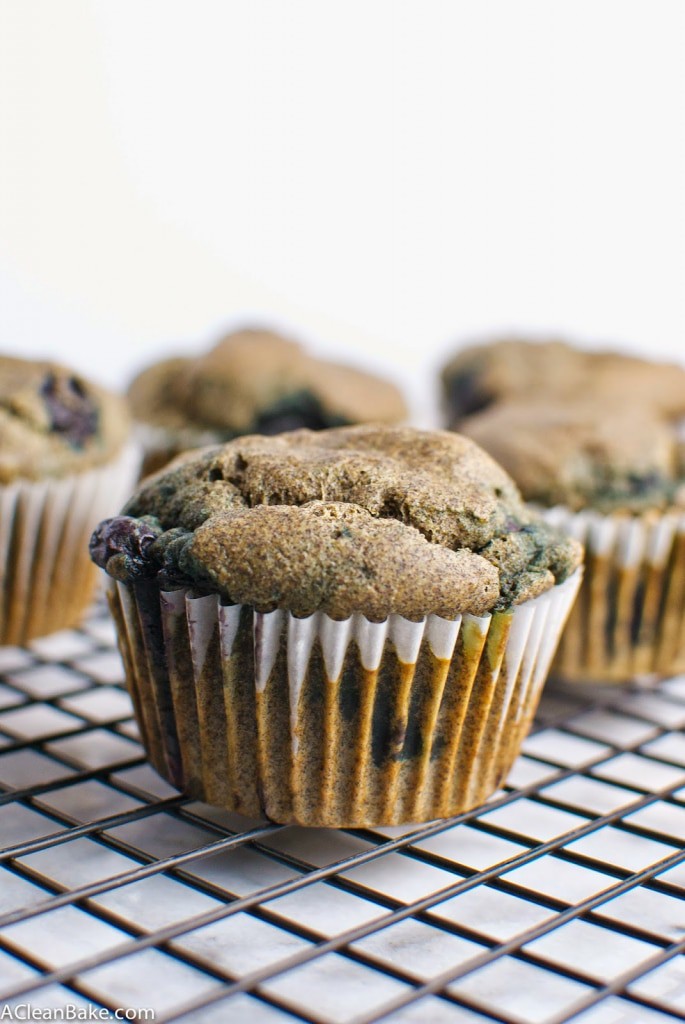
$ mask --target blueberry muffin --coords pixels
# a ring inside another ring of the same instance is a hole
[[[682,425],[685,414],[685,370],[681,367],[649,362],[617,353],[580,351],[560,342],[539,344],[513,341],[464,350],[447,366],[443,374],[444,398],[450,423],[484,447],[515,479],[525,498],[546,510],[546,518],[570,531],[587,546],[584,584],[556,658],[554,672],[572,680],[621,681],[643,675],[667,675],[685,669],[685,466]]]
[[[124,401],[59,365],[4,356],[0,358],[0,556],[2,583],[0,590],[0,644],[17,644],[77,622],[91,599],[97,576],[87,556],[87,541],[94,525],[107,511],[115,510],[130,487],[135,470],[133,453],[126,446],[130,422]]]
[[[144,428],[141,434],[146,450],[144,472],[151,472],[185,449],[223,442],[248,433],[273,434],[300,428],[317,430],[340,425],[368,422],[393,423],[406,419],[407,409],[400,392],[390,382],[350,367],[313,358],[297,343],[267,330],[246,329],[230,334],[209,351],[197,357],[174,358],[155,364],[142,372],[129,387],[129,398],[134,417]]]
[[[532,718],[557,639],[578,585],[581,548],[526,508],[509,477],[471,441],[454,434],[380,425],[239,438],[221,447],[186,454],[141,486],[119,517],[103,522],[91,539],[92,557],[115,582],[110,591],[129,685],[148,752],[155,767],[176,786],[198,798],[248,814],[263,813],[275,821],[336,826],[418,821],[453,814],[482,801],[504,780]]]

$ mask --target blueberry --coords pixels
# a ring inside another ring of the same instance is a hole
[[[664,485],[664,481],[656,471],[651,471],[642,475],[638,473],[630,473],[627,478],[628,490],[629,494],[641,496],[646,494]]]
[[[323,429],[325,425],[321,418],[298,412],[286,412],[273,414],[264,414],[259,417],[257,423],[257,429],[259,433],[271,435],[292,431],[304,428],[312,430]]]
[[[447,377],[445,384],[446,398],[454,421],[481,411],[489,407],[495,400],[495,396],[484,388],[482,378],[482,372],[474,367],[469,367]]]
[[[189,587],[193,585],[193,579],[180,569],[179,564],[183,559],[184,551],[193,537],[193,532],[180,528],[172,528],[162,534],[156,543],[151,553],[156,563],[160,566],[158,577],[162,589],[177,589],[181,587]]]
[[[318,398],[306,389],[284,396],[259,414],[253,425],[254,432],[271,435],[304,428],[317,431],[334,426],[342,425],[346,422],[339,417],[324,410]]]
[[[99,412],[91,397],[87,394],[79,378],[58,376],[54,373],[48,373],[45,378],[41,387],[41,394],[50,418],[50,431],[63,436],[72,445],[77,448],[82,448],[87,440],[97,433],[99,422]]]
[[[160,526],[151,517],[137,518],[126,516],[117,516],[103,521],[95,530],[90,541],[90,553],[93,561],[115,578],[127,581],[131,579],[154,575],[158,568],[149,555],[149,549],[162,532]]]

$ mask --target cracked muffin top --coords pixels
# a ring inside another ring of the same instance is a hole
[[[301,617],[320,611],[341,620],[356,612],[380,622],[393,612],[416,621],[431,612],[451,619],[461,613],[481,614],[528,600],[569,576],[581,561],[581,548],[526,509],[514,484],[504,471],[471,440],[452,433],[377,426],[359,426],[318,431],[301,430],[274,437],[246,436],[220,447],[186,454],[144,484],[126,505],[123,515],[101,523],[91,542],[92,557],[114,578],[128,582],[157,576],[164,589],[187,586],[202,592],[218,592],[226,602],[251,604],[261,612],[281,608]]]
[[[129,420],[124,401],[64,367],[48,361],[33,361],[0,355],[0,483],[6,484],[20,478],[33,480],[67,475],[107,462],[122,446],[129,431]]]
[[[399,390],[390,382],[355,369],[314,358],[297,343],[267,330],[246,329],[230,334],[208,352],[196,357],[170,359],[154,365],[143,371],[130,385],[129,398],[134,416],[142,422],[173,431],[184,431],[190,447],[196,435],[202,443],[226,440],[249,433],[273,434],[299,428],[317,429],[359,422],[398,422],[406,417],[407,409]]]
[[[518,340],[506,340],[462,350],[442,371],[444,397],[449,425],[479,442],[512,475],[526,499],[547,505],[564,504],[575,511],[590,506],[602,512],[624,511],[635,513],[685,504],[685,448],[681,426],[685,415],[685,369],[675,365],[655,363],[615,352],[587,352],[558,341],[535,343]]]

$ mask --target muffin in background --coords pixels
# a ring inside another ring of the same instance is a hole
[[[571,533],[587,547],[584,583],[558,651],[552,672],[569,680],[619,682],[646,675],[668,675],[685,670],[685,472],[682,425],[685,414],[685,368],[643,360],[619,353],[582,351],[562,342],[535,343],[516,340],[469,348],[459,353],[443,370],[443,395],[449,423],[484,447],[515,479],[525,499],[542,508],[547,519]]]
[[[147,751],[155,768],[174,785],[195,797],[246,814],[309,825],[357,826],[427,820],[457,813],[485,800],[503,781],[528,730],[560,632],[579,584],[581,548],[527,510],[509,477],[471,441],[453,434],[394,427],[359,426],[239,438],[221,447],[188,453],[142,484],[120,516],[100,524],[91,541],[92,558],[112,577],[111,600],[128,682]]]
[[[34,638],[77,623],[92,598],[97,578],[88,557],[87,544],[92,528],[103,515],[117,509],[132,485],[139,464],[135,452],[127,443],[130,424],[125,402],[70,370],[55,363],[0,356],[0,644],[22,644]]]
[[[445,418],[451,429],[458,429],[465,418],[501,402],[542,400],[574,405],[589,399],[600,405],[634,404],[639,408],[651,408],[668,419],[676,420],[684,415],[685,368],[678,365],[655,362],[616,351],[596,351],[577,348],[562,340],[530,341],[518,338],[506,338],[462,348],[444,367],[441,374]]]
[[[269,330],[245,329],[231,333],[210,350],[196,357],[177,357],[159,362],[142,371],[129,386],[129,400],[145,451],[143,473],[154,472],[183,450],[219,443],[247,434],[272,434],[303,428],[315,430],[363,422],[397,423],[407,418],[407,407],[399,390],[390,382],[357,369],[315,358],[295,342]]]

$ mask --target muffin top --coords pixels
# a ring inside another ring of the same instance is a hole
[[[45,361],[32,361],[0,355],[0,483],[6,484],[20,478],[36,480],[46,477],[59,477],[107,462],[121,448],[130,427],[124,401],[60,365]]]
[[[685,504],[685,463],[681,424],[685,414],[685,368],[650,362],[614,352],[586,352],[559,341],[540,343],[511,340],[463,350],[443,371],[444,396],[450,424],[478,442],[512,474],[526,499],[548,505],[563,504],[575,510],[590,506],[602,512],[624,511],[635,513]]]
[[[125,581],[157,576],[164,588],[190,587],[201,592],[219,592],[225,601],[252,605],[262,612],[282,608],[302,617],[320,610],[338,620],[357,612],[377,622],[394,612],[415,621],[432,612],[450,619],[461,613],[481,614],[528,600],[566,578],[579,565],[582,549],[525,508],[516,487],[504,471],[471,440],[452,433],[377,426],[358,426],[314,432],[305,429],[275,437],[247,436],[216,448],[186,454],[143,484],[124,509],[124,515],[104,522],[93,535],[91,549],[94,560],[115,578]]]
[[[349,367],[314,359],[298,344],[270,331],[249,329],[230,334],[208,352],[193,358],[175,358],[158,363],[143,371],[130,386],[129,397],[134,416],[141,421],[175,431],[195,432],[206,440],[207,432],[218,441],[253,432],[271,434],[303,427],[316,430],[348,423],[367,422],[395,422],[406,418],[407,410],[399,390],[387,381]]]
[[[464,418],[500,401],[545,399],[573,402],[587,398],[616,404],[616,400],[654,409],[659,415],[674,419],[685,416],[685,368],[674,364],[652,362],[614,351],[591,351],[579,349],[559,340],[532,342],[519,339],[503,339],[487,344],[472,346],[461,350],[442,370],[442,381],[449,423],[457,427]]]
[[[511,401],[497,404],[464,420],[460,429],[485,449],[511,473],[527,499],[548,506],[563,504],[577,511],[590,505],[602,511],[624,510],[637,513],[646,509],[685,505],[685,488],[679,461],[679,447],[675,431],[649,410],[603,406],[583,400],[572,405],[539,400],[534,402]]]

